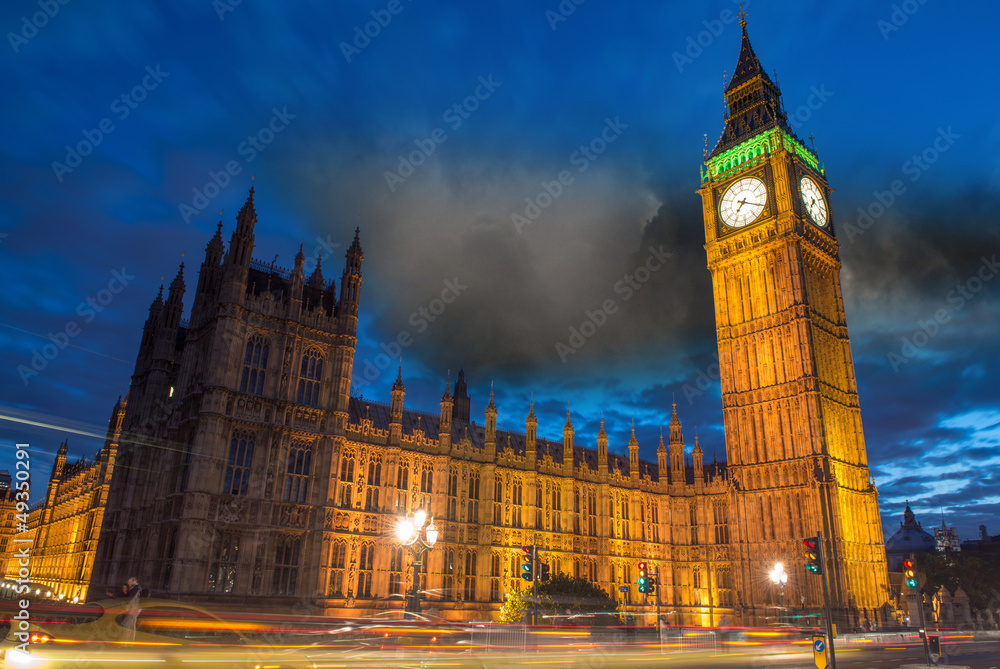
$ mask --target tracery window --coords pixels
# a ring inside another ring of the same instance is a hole
[[[403,549],[400,545],[391,550],[390,557],[389,580],[389,596],[403,594],[402,574],[403,570]]]
[[[451,467],[449,472],[448,491],[448,503],[447,516],[449,520],[457,520],[458,514],[458,489],[459,475],[457,467]]]
[[[319,405],[320,383],[322,376],[323,359],[319,351],[312,347],[304,353],[301,364],[296,402],[300,404],[315,407]]]
[[[453,549],[448,549],[445,555],[445,597],[451,600],[455,599],[456,595],[455,586],[455,553]]]
[[[463,597],[464,601],[475,601],[475,582],[477,569],[476,568],[476,555],[474,551],[470,550],[466,554],[466,561],[465,580]]]
[[[329,591],[330,596],[336,596],[342,594],[343,590],[346,562],[347,544],[342,539],[333,543],[331,554],[331,566],[333,570]]]
[[[493,510],[493,524],[498,526],[503,524],[503,486],[501,480],[498,475],[495,482],[495,486]]]
[[[358,567],[359,571],[356,597],[370,598],[372,589],[373,569],[375,546],[371,543],[364,543],[361,547]]]
[[[246,495],[248,486],[255,442],[253,433],[243,430],[235,430],[232,435],[224,481],[223,494],[241,496]]]
[[[301,440],[293,440],[290,447],[286,470],[284,501],[296,503],[305,503],[308,495],[308,487],[311,467],[312,449],[311,443]]]
[[[522,518],[522,482],[518,479],[516,479],[512,487],[512,499],[511,503],[512,509],[512,517],[511,526],[518,528],[522,526],[521,522]]]
[[[301,543],[299,537],[279,537],[277,542],[273,581],[272,594],[280,596],[290,596],[295,594],[297,577],[299,568],[300,552]]]
[[[478,471],[473,471],[469,473],[468,493],[467,522],[474,523],[479,523],[479,518],[480,481],[480,476]]]
[[[246,345],[244,363],[240,384],[240,392],[262,395],[269,352],[269,342],[262,334],[255,334],[249,338]]]
[[[409,484],[409,468],[407,462],[401,462],[397,470],[397,479],[396,510],[405,513],[407,508],[407,503]]]
[[[353,455],[345,454],[342,458],[339,484],[338,499],[339,506],[343,508],[351,508],[353,501],[354,469],[354,460]]]
[[[379,502],[379,491],[381,483],[381,461],[377,459],[373,459],[368,466],[368,475],[366,493],[365,510],[370,511],[378,510]]]
[[[217,538],[212,553],[211,565],[208,578],[208,592],[231,593],[235,587],[239,554],[240,535],[236,532],[221,532]]]

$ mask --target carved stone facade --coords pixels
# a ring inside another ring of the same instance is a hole
[[[206,250],[189,323],[182,323],[183,266],[165,299],[159,294],[150,308],[131,385],[96,564],[90,578],[93,592],[102,592],[135,576],[156,594],[256,608],[294,610],[300,607],[353,616],[401,606],[412,577],[409,554],[394,538],[399,517],[422,507],[434,517],[442,536],[427,558],[421,584],[428,606],[454,619],[494,618],[507,591],[518,581],[521,546],[535,543],[551,569],[585,577],[611,592],[636,580],[639,560],[660,571],[660,598],[674,623],[713,624],[734,620],[735,593],[729,545],[733,492],[723,463],[704,464],[698,440],[687,458],[679,419],[673,413],[668,441],[659,445],[657,463],[640,461],[634,434],[627,446],[628,458],[609,453],[603,423],[593,449],[577,444],[568,414],[561,443],[537,438],[535,415],[529,406],[524,434],[496,430],[497,409],[490,398],[483,425],[470,421],[464,372],[445,392],[438,414],[403,410],[405,389],[400,375],[388,405],[349,396],[357,322],[362,255],[358,236],[348,251],[339,300],[319,268],[306,280],[301,253],[292,273],[251,261],[255,215],[252,189],[226,254],[219,229]],[[654,611],[633,585],[627,599],[630,610]]]
[[[839,246],[829,206],[826,174],[815,154],[790,129],[778,88],[762,68],[750,44],[744,20],[740,59],[725,92],[728,116],[717,146],[706,158],[701,190],[708,260],[714,287],[728,469],[734,485],[734,515],[742,520],[732,539],[735,580],[743,601],[760,603],[761,573],[772,562],[800,563],[802,539],[822,531],[833,606],[856,620],[859,616],[873,620],[890,595],[877,492],[869,471],[840,280]],[[821,579],[804,578],[797,591],[811,607],[822,604]]]

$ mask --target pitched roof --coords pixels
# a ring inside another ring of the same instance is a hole
[[[741,22],[742,35],[741,48],[736,68],[726,90],[726,94],[756,76],[761,75],[768,83],[773,83],[762,66],[756,54],[751,45],[748,35],[745,22]]]

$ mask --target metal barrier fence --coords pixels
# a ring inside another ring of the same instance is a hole
[[[470,644],[475,650],[503,652],[510,651],[524,651],[528,644],[528,628],[523,625],[484,623],[472,625]]]

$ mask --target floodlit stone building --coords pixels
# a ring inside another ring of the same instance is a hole
[[[30,582],[44,587],[50,598],[69,601],[86,600],[117,449],[117,441],[125,411],[125,403],[119,398],[112,413],[104,446],[91,460],[81,458],[73,462],[67,462],[68,442],[61,444],[54,461],[44,500],[31,506],[26,530],[0,537],[0,542],[6,562],[3,572],[8,580],[16,578],[20,568],[15,549],[27,547],[30,554]]]
[[[307,278],[301,249],[290,272],[252,259],[257,219],[252,188],[226,248],[220,222],[200,267],[189,319],[184,321],[185,267],[150,306],[110,468],[114,464],[97,552],[89,578],[92,592],[119,585],[134,574],[156,594],[235,606],[362,615],[400,606],[412,576],[410,555],[394,536],[398,519],[420,508],[432,515],[441,532],[420,580],[427,606],[455,620],[493,618],[517,578],[522,545],[537,545],[550,570],[582,576],[614,594],[627,583],[629,611],[651,614],[654,602],[634,592],[640,560],[659,573],[658,593],[671,623],[688,624],[763,623],[780,599],[765,577],[776,561],[786,565],[795,601],[814,611],[822,605],[820,579],[804,572],[801,540],[822,533],[834,607],[850,626],[863,617],[878,623],[890,594],[876,490],[869,474],[839,275],[839,249],[824,168],[788,124],[778,87],[762,69],[743,26],[741,54],[725,93],[728,113],[724,133],[706,158],[701,178],[708,263],[713,279],[728,463],[706,463],[696,439],[688,456],[675,408],[654,462],[641,460],[634,432],[621,457],[609,451],[608,434],[578,435],[568,413],[561,442],[539,439],[533,406],[504,408],[525,414],[524,432],[497,430],[498,409],[491,395],[479,422],[474,421],[463,374],[445,385],[438,411],[405,410],[405,385],[401,371],[385,404],[350,395],[361,295],[363,257],[359,231],[349,247],[339,287],[317,267]]]

